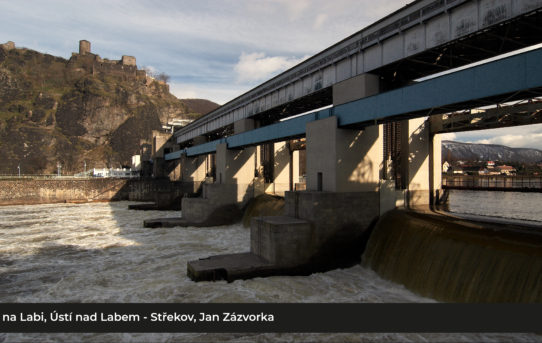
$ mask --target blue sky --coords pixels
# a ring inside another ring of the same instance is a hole
[[[0,0],[0,43],[14,41],[17,47],[24,47],[66,58],[78,50],[78,40],[85,39],[92,43],[92,51],[104,58],[120,59],[122,55],[135,55],[139,68],[144,66],[171,76],[170,91],[179,98],[204,98],[223,104],[286,69],[313,55],[410,2],[406,0],[386,0],[377,2],[372,0],[191,0],[149,0],[145,1],[103,0]],[[511,128],[501,132],[482,132],[451,135],[447,137],[462,141],[504,143],[514,146],[530,146],[542,149],[542,125],[519,128]]]

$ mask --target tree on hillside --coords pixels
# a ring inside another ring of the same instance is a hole
[[[162,81],[166,83],[168,83],[170,80],[170,76],[162,72],[155,76],[155,77],[157,80]]]
[[[157,80],[162,82],[167,83],[170,81],[170,76],[167,74],[163,72],[160,72],[160,73],[156,71],[152,68],[151,67],[143,66],[141,69],[146,71],[147,75],[148,75]]]

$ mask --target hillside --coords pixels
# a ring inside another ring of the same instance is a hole
[[[527,148],[513,148],[501,145],[464,143],[451,141],[442,141],[442,160],[451,162],[460,160],[465,161],[498,161],[512,163],[537,163],[542,162],[542,150]]]
[[[88,43],[68,60],[27,49],[14,48],[13,43],[0,44],[0,148],[2,152],[2,163],[0,167],[0,174],[15,174],[19,165],[23,174],[53,173],[57,171],[57,163],[61,164],[63,174],[82,172],[85,162],[87,168],[116,167],[130,164],[132,155],[140,154],[140,145],[152,139],[152,130],[158,129],[170,119],[184,119],[197,117],[203,112],[202,107],[189,105],[170,94],[168,84],[153,79],[137,68],[134,57],[124,56],[119,62],[103,59],[90,52],[90,42],[82,41]],[[197,100],[203,104],[212,103],[205,100]]]
[[[191,113],[198,113],[204,115],[214,110],[219,107],[219,105],[211,101],[203,99],[181,99],[181,100],[188,108]]]

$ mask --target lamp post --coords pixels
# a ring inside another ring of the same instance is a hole
[[[17,169],[18,167],[18,177],[20,178],[21,177],[20,168],[20,164],[19,162]]]
[[[60,177],[61,175],[61,165],[59,161],[57,164],[57,176]]]
[[[84,161],[84,175],[86,175],[86,161]]]

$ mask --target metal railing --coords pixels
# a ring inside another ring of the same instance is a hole
[[[442,180],[442,187],[445,189],[463,189],[476,190],[525,191],[542,191],[542,176],[512,176],[480,175],[463,175],[457,176],[447,175],[443,175]]]
[[[60,176],[56,174],[20,174],[22,175],[14,174],[0,174],[0,179],[87,179],[94,178],[94,177],[86,175],[85,176],[75,175],[60,175]]]

